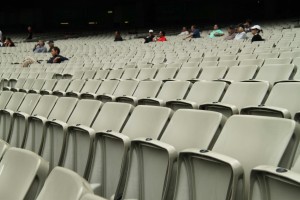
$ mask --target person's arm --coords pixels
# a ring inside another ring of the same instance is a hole
[[[191,33],[186,37],[182,39],[185,40],[189,38],[192,38],[193,37],[193,33]]]
[[[224,35],[223,31],[220,30],[220,31],[215,32],[214,35],[218,37],[219,36],[223,36]]]

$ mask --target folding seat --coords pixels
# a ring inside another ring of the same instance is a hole
[[[159,69],[159,70],[154,79],[155,80],[162,81],[160,80],[165,80],[170,78],[174,78],[175,75],[178,69],[176,68],[163,68]]]
[[[299,138],[299,127],[294,120],[258,116],[240,115],[234,115],[228,119],[211,151],[199,148],[195,149],[187,149],[179,153],[177,183],[175,189],[175,200],[184,199],[209,199],[212,197],[215,199],[248,199],[248,195],[250,186],[250,171],[255,167],[261,164],[285,167],[291,167],[293,157],[296,151]]]
[[[219,57],[217,56],[205,56],[202,61],[202,62],[213,61],[218,61],[219,59]]]
[[[16,83],[20,74],[19,72],[13,72],[11,73],[4,73],[2,76],[1,83],[2,81],[3,86],[6,86],[13,87]]]
[[[203,59],[202,57],[191,57],[188,61],[188,63],[201,63]]]
[[[99,95],[108,94],[112,94],[116,89],[120,81],[118,80],[105,80],[101,81],[101,84],[96,93],[83,93],[81,96],[82,99],[94,99]]]
[[[83,70],[79,70],[71,69],[71,71],[69,72],[64,73],[62,77],[64,79],[81,79],[83,77],[84,73],[84,72]]]
[[[36,79],[27,79],[24,84],[24,85],[19,88],[15,87],[10,89],[15,92],[22,90],[24,91],[22,92],[25,92],[32,88],[33,85]]]
[[[159,69],[167,67],[166,66],[166,64],[155,64],[151,67],[154,68]]]
[[[127,96],[127,95],[116,97],[116,101],[119,102],[129,103],[135,106],[137,105],[139,99],[144,98],[155,98],[161,87],[162,83],[161,81],[157,81],[153,80],[154,81],[141,81],[134,92],[132,96]]]
[[[13,88],[22,88],[22,87],[26,81],[28,79],[24,78],[19,78],[21,79],[18,79],[16,83],[15,82],[14,86],[10,87],[9,86],[5,86],[4,85],[3,90],[11,90]]]
[[[114,70],[110,70],[110,71],[106,79],[120,79],[124,71],[124,69],[116,69]]]
[[[109,102],[104,104],[99,113],[96,117],[91,128],[83,125],[73,125],[68,128],[67,146],[64,152],[62,166],[70,169],[76,172],[87,179],[89,178],[89,169],[91,164],[94,165],[91,161],[92,157],[93,156],[91,151],[93,146],[95,134],[97,132],[104,132],[108,130],[116,132],[120,132],[128,118],[133,108],[131,105],[121,103]],[[92,158],[94,159],[98,160],[98,158]]]
[[[72,80],[70,84],[66,90],[54,90],[52,94],[58,96],[65,96],[70,92],[80,92],[80,91],[83,87],[85,83],[85,80],[81,79],[74,79],[76,80]]]
[[[221,60],[223,61],[219,61],[218,66],[229,67],[229,68],[233,66],[238,66],[240,61],[238,60]]]
[[[41,156],[45,159],[49,161],[50,170],[54,168],[52,167],[63,165],[64,159],[64,153],[68,144],[68,134],[67,130],[70,125],[77,126],[81,125],[90,127],[92,123],[102,104],[100,101],[87,99],[84,99],[79,101],[69,118],[66,122],[58,120],[48,120],[45,124],[45,136],[44,145],[41,152]],[[70,141],[71,144],[74,141]]]
[[[79,200],[84,196],[89,193],[92,193],[92,190],[90,186],[86,180],[74,172],[70,170],[60,167],[55,167],[48,176],[44,185],[36,200],[54,200],[52,199],[61,200]]]
[[[281,65],[279,64],[283,65],[287,65],[291,64],[292,60],[291,58],[272,58],[268,59],[265,59],[264,65],[268,65],[272,64]]]
[[[39,108],[40,106],[37,107],[35,112],[30,116],[28,118],[28,127],[27,136],[24,143],[24,148],[35,152],[41,155],[42,148],[44,144],[45,130],[45,124],[48,120],[52,120],[67,121],[69,117],[77,103],[78,99],[77,98],[63,97],[57,98],[59,97],[51,95],[47,95],[49,100],[49,107],[43,108]],[[55,106],[52,106],[54,100]]]
[[[106,199],[101,197],[93,194],[87,194],[83,196],[80,200],[108,200]]]
[[[136,66],[141,69],[144,68],[152,68],[152,64],[150,63],[144,64],[140,63]]]
[[[81,90],[79,91],[74,90],[69,92],[66,92],[66,96],[73,97],[77,97],[77,98],[81,97],[85,97],[86,94],[88,96],[90,94],[95,94],[100,85],[102,81],[100,80],[96,80],[90,79],[88,80],[87,80]]]
[[[258,59],[265,59],[278,58],[279,57],[279,53],[277,52],[273,52],[275,53],[262,53],[258,54],[257,60]]]
[[[113,67],[113,69],[124,69],[124,68],[126,64],[127,63],[121,62],[117,62],[119,63],[115,63]]]
[[[175,112],[159,141],[148,137],[144,138],[140,137],[131,141],[131,145],[129,167],[126,177],[125,187],[122,199],[138,199],[140,196],[144,199],[172,199],[172,186],[175,182],[176,166],[177,152],[187,148],[198,148],[211,149],[215,142],[225,121],[224,117],[220,113],[205,111],[180,109]]]
[[[291,64],[279,64],[277,65],[273,64],[271,65],[263,65],[259,70],[255,78],[255,80],[263,80],[268,81],[273,84],[273,83],[278,81],[287,80],[291,79],[296,69],[295,65]]]
[[[97,99],[103,101],[101,102],[106,102],[115,101],[117,96],[132,96],[132,95],[136,89],[139,83],[139,81],[135,80],[121,80],[114,92],[111,94],[106,93],[108,94],[97,95]],[[100,87],[101,89],[101,86]]]
[[[240,65],[256,65],[260,67],[264,64],[264,59],[244,59],[246,60],[241,60],[240,63]]]
[[[237,60],[237,55],[222,55],[224,56],[220,56],[219,61],[219,62],[222,61]]]
[[[33,85],[31,89],[26,92],[31,93],[40,93],[40,91],[42,91],[47,90],[52,91],[52,90],[54,87],[57,81],[56,79],[37,79],[34,85]],[[39,82],[43,82],[42,81],[38,81],[37,83],[37,80],[43,80],[44,83],[43,84],[41,88],[40,89],[40,85]]]
[[[292,51],[290,52],[282,52],[279,57],[280,58],[293,58],[291,59],[298,57],[300,57],[300,51]]]
[[[227,117],[230,117],[231,115],[238,114],[240,113],[240,109],[247,106],[252,105],[260,105],[263,101],[266,95],[270,89],[270,84],[267,82],[248,82],[244,81],[246,82],[234,82],[229,86],[222,99],[221,102],[214,102],[200,105],[199,109],[207,110],[216,111],[221,113]]]
[[[33,90],[34,91],[38,91],[42,89],[43,85],[44,85],[46,80],[44,79],[35,79],[35,80],[31,88],[27,88],[25,87],[26,83],[25,82],[24,87],[19,89],[20,92],[24,92],[29,93],[29,91]]]
[[[188,109],[198,109],[200,104],[203,104],[209,102],[216,102],[220,101],[222,97],[228,86],[226,82],[218,81],[198,81],[194,83],[185,99],[178,99],[170,100],[166,102],[166,106],[174,110],[181,109],[181,108]]]
[[[205,67],[217,66],[219,62],[217,61],[202,61],[199,66],[200,67],[202,68]]]
[[[86,70],[81,78],[82,79],[84,80],[93,79],[96,73],[96,71],[94,70]]]
[[[225,80],[230,81],[242,81],[252,79],[255,75],[258,69],[258,67],[254,65],[252,66],[234,66],[230,67],[227,73],[224,78]]]
[[[144,80],[153,79],[157,72],[157,69],[155,68],[142,68],[136,78],[138,80]]]
[[[10,101],[10,99],[13,94],[13,92],[11,91],[2,91],[0,94],[0,110],[4,109],[9,101]]]
[[[50,94],[54,93],[52,92],[54,91],[64,91],[69,87],[70,83],[73,80],[67,79],[62,79],[58,80],[54,88],[50,90],[48,87],[47,89],[41,88],[43,89],[39,92],[43,95]],[[49,85],[52,86],[52,84]]]
[[[48,166],[48,162],[44,160],[36,154],[30,151],[16,148],[12,147],[7,150],[2,159],[0,163],[1,172],[0,177],[0,199],[15,200],[31,199],[35,199],[40,191],[44,183],[48,173],[49,168]]]
[[[54,76],[54,72],[40,72],[38,78],[41,79],[52,79]]]
[[[252,59],[250,60],[257,59],[258,55],[256,54],[241,54],[238,56],[238,60],[241,60],[239,61],[243,60],[247,60]]]
[[[5,108],[5,109],[0,110],[0,130],[1,128],[0,135],[0,139],[7,141],[9,135],[8,134],[11,128],[11,113],[16,112],[18,109],[24,98],[26,94],[24,93],[19,92],[15,92],[11,97]]]
[[[186,68],[183,68],[179,69],[179,70],[174,79],[167,79],[163,81],[178,80],[182,81],[187,80],[196,79],[198,76],[200,72],[201,68],[197,67],[190,67]]]
[[[222,79],[226,73],[228,68],[226,67],[210,66],[208,67],[203,67],[201,72],[198,78],[197,79],[193,79],[193,81],[202,80],[213,80]]]
[[[182,64],[183,63],[169,63],[171,64],[167,64],[166,67],[167,68],[177,68],[177,69],[181,68]]]
[[[94,189],[95,194],[108,198],[115,194],[115,199],[118,199],[121,195],[123,189],[124,177],[127,167],[127,163],[128,151],[130,147],[130,139],[141,137],[158,138],[163,130],[170,117],[172,112],[171,109],[164,107],[142,106],[137,106],[134,110],[120,133],[112,131],[105,131],[97,132],[95,136],[93,148],[93,158],[90,173],[88,180]],[[116,193],[117,187],[119,192]]]
[[[108,75],[110,70],[98,70],[94,78],[94,79],[101,80],[106,79],[107,75]]]
[[[150,62],[155,65],[156,64],[163,64],[166,60],[166,58],[164,57],[154,57],[152,61]]]
[[[137,76],[139,72],[139,69],[137,68],[127,68],[129,69],[125,69],[123,74],[121,78],[122,80],[131,79],[135,79]]]
[[[150,105],[161,106],[165,106],[165,102],[169,100],[178,99],[183,99],[191,86],[191,83],[188,81],[167,81],[169,82],[165,82],[162,87],[156,98],[142,98],[138,100],[138,104],[141,105]]]
[[[187,62],[189,63],[184,63],[182,64],[182,68],[195,67],[197,67],[198,68],[200,63],[198,62]]]
[[[10,86],[9,79],[12,74],[13,73],[4,72],[1,77],[0,80],[1,80],[0,84],[2,90],[3,87],[8,87]],[[19,76],[19,73],[14,74],[17,76]],[[16,82],[15,80],[14,84]]]
[[[30,72],[27,77],[27,79],[36,79],[38,77],[39,73],[37,72]]]
[[[10,146],[8,143],[0,139],[0,160],[2,160],[2,158],[6,151]]]

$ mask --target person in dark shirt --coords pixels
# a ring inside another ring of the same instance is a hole
[[[149,30],[149,35],[143,39],[145,40],[144,43],[146,43],[153,42],[154,36],[155,38],[154,31],[153,30]]]
[[[49,49],[48,52],[51,52],[54,47],[54,41],[51,40],[49,41],[48,42]]]
[[[5,40],[4,45],[6,47],[15,47],[15,45],[13,41],[12,42],[11,38],[7,37]]]
[[[116,31],[115,33],[115,37],[114,41],[123,41],[123,38],[121,36],[120,31]]]
[[[33,37],[33,31],[31,26],[28,26],[27,29],[28,35],[26,39],[27,40],[31,40]]]
[[[60,49],[57,47],[53,47],[53,48],[51,52],[52,56],[47,62],[48,63],[60,63],[66,60],[67,60],[69,59],[60,55]]]
[[[186,37],[182,39],[184,40],[190,38],[200,38],[200,31],[201,30],[197,29],[196,25],[192,25],[191,28],[191,33]]]
[[[252,40],[251,38],[251,42],[260,41],[264,41],[264,39],[259,34],[262,30],[260,26],[258,25],[254,25],[256,26],[251,27],[251,32],[253,35]]]

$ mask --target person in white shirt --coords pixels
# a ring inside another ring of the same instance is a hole
[[[237,30],[238,33],[236,35],[234,39],[235,40],[242,40],[247,39],[247,35],[245,31],[244,30],[243,26],[239,26]]]
[[[189,33],[189,32],[186,27],[183,27],[181,33],[177,35],[179,36],[188,35]]]

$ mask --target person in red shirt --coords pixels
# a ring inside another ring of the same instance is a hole
[[[158,42],[163,42],[167,41],[167,40],[165,36],[165,31],[160,31],[159,33],[159,37],[155,40]]]

